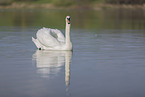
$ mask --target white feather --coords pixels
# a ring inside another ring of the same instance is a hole
[[[55,50],[72,50],[72,44],[70,40],[70,33],[69,35],[70,31],[70,23],[69,25],[66,21],[66,37],[64,37],[64,36],[60,30],[56,29],[47,28],[43,27],[43,28],[37,31],[36,35],[37,39],[34,39],[32,36],[32,40],[38,49],[42,48],[40,49]],[[66,18],[68,18],[67,16]]]

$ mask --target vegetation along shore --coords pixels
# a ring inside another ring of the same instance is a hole
[[[68,9],[83,8],[90,9],[88,8],[99,10],[99,9],[112,8],[129,8],[133,9],[140,8],[145,9],[145,0],[0,0],[0,9],[7,9],[12,8],[16,9],[21,8],[31,9],[38,8],[57,9]]]

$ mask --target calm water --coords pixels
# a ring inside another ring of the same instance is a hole
[[[101,11],[85,10],[71,10],[69,11],[59,10],[0,10],[0,78],[0,97],[144,97],[145,95],[145,50],[145,12],[142,10],[105,10]],[[66,15],[71,15],[72,19],[72,24],[71,37],[73,44],[73,52],[69,51],[40,51],[36,49],[35,45],[31,42],[31,37],[34,36],[38,29],[44,26],[52,28],[57,28],[64,32],[64,27],[65,23],[64,19]]]

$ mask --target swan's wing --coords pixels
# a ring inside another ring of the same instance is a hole
[[[51,29],[51,31],[50,31],[53,37],[57,39],[57,40],[61,42],[65,42],[65,40],[64,36],[60,30],[56,29]]]
[[[45,28],[43,28],[39,30],[38,31],[36,35],[39,42],[46,47],[50,47],[59,46],[63,41],[64,43],[64,36],[63,35],[59,30],[55,29]]]

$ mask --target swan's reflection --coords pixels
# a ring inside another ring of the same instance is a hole
[[[72,55],[72,51],[52,51],[42,50],[38,50],[34,53],[36,54],[33,54],[33,60],[37,61],[36,62],[37,71],[40,75],[41,74],[42,77],[48,77],[52,74],[57,74],[60,70],[62,65],[63,66],[65,63],[65,81],[67,86],[69,85],[70,75],[70,63]]]

